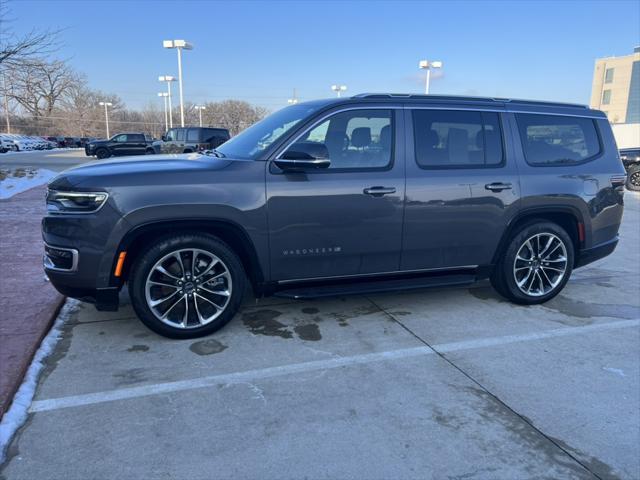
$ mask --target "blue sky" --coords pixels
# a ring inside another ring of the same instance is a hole
[[[74,67],[86,75],[92,87],[118,94],[131,108],[158,101],[157,92],[163,90],[156,77],[161,74],[177,74],[176,51],[162,49],[162,39],[183,38],[193,42],[195,49],[184,54],[185,99],[199,102],[238,98],[273,109],[284,105],[295,87],[301,100],[333,96],[329,85],[340,83],[348,85],[348,93],[371,92],[422,92],[424,79],[416,66],[421,57],[445,62],[440,76],[432,80],[431,93],[529,98],[588,103],[594,62],[597,57],[629,54],[640,41],[640,1],[540,1],[536,2],[426,1],[405,2],[335,1],[319,2],[181,1],[63,1],[14,0],[10,4],[15,34],[33,28],[64,28],[59,56],[70,60]]]

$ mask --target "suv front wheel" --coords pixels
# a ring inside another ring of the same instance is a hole
[[[225,244],[214,237],[202,234],[183,234],[166,237],[160,240],[139,257],[133,266],[129,280],[129,291],[134,309],[143,323],[157,333],[170,338],[196,338],[210,334],[221,328],[233,317],[241,302],[246,282],[243,267],[236,254]]]
[[[514,303],[525,304],[539,304],[547,301],[556,296],[565,286],[571,274],[574,261],[574,249],[572,240],[563,228],[554,223],[542,221],[533,221],[520,228],[512,237],[504,253],[496,266],[491,278],[491,283],[500,294]]]

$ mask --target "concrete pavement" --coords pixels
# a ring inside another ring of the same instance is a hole
[[[640,478],[640,195],[628,194],[621,242],[614,255],[577,271],[562,294],[544,306],[522,307],[503,302],[485,282],[468,288],[307,301],[247,300],[238,316],[219,333],[200,340],[178,341],[161,338],[145,328],[135,317],[129,304],[116,313],[96,312],[91,305],[82,305],[64,328],[64,334],[41,379],[29,419],[13,441],[0,474],[5,479],[92,478],[470,478],[479,479],[568,478]]]

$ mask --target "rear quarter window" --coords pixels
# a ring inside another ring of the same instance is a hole
[[[516,119],[526,161],[529,165],[538,166],[576,165],[592,160],[601,153],[601,145],[595,123],[592,119],[556,115],[516,114]]]

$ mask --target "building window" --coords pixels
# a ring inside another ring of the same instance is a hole
[[[605,71],[605,76],[604,83],[612,83],[613,81],[614,72],[614,68],[607,68]]]
[[[605,105],[609,105],[611,101],[611,90],[604,90],[603,93],[602,100],[602,104]]]

